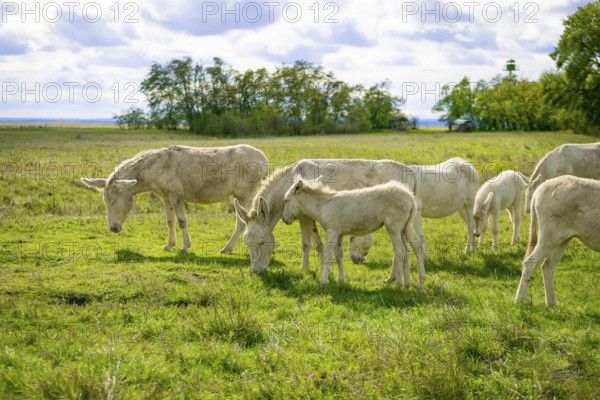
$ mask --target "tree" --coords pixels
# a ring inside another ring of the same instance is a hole
[[[207,86],[207,106],[209,111],[214,115],[220,115],[233,108],[234,98],[234,94],[233,93],[235,89],[232,83],[232,78],[234,74],[233,70],[227,67],[222,59],[217,57],[213,58],[214,65],[206,68],[208,76],[209,82]]]
[[[600,1],[595,1],[580,8],[563,22],[565,28],[557,46],[551,56],[556,62],[557,68],[565,73],[568,82],[568,86],[577,91],[581,100],[571,109],[579,109],[591,125],[600,126],[600,85]]]
[[[391,95],[389,89],[392,84],[388,81],[384,81],[371,86],[364,95],[363,102],[365,109],[369,114],[369,118],[372,128],[379,129],[388,127],[390,118],[396,113],[400,112],[400,105],[404,104],[404,99]]]
[[[132,107],[126,110],[122,110],[122,113],[113,115],[113,119],[114,118],[121,129],[127,128],[128,129],[142,129],[146,127],[148,123],[148,120],[145,113],[143,109],[134,107]]]
[[[481,82],[476,86],[475,95],[474,119],[477,123],[480,129],[493,130],[520,130],[527,131],[543,129],[548,129],[547,117],[541,111],[542,106],[541,95],[541,87],[539,83],[526,80],[518,80],[514,78],[497,76],[490,85],[486,85]]]
[[[447,122],[450,131],[451,130],[455,120],[462,118],[473,119],[474,101],[474,97],[470,85],[469,78],[465,76],[459,83],[455,85],[445,84],[442,88],[442,93],[443,97],[437,102],[432,109],[432,111],[445,113],[438,120]]]
[[[202,65],[194,64],[191,58],[187,57],[181,60],[177,59],[172,60],[167,66],[167,68],[173,76],[173,84],[175,87],[177,99],[177,105],[187,124],[188,128],[191,132],[200,133],[203,126],[203,121],[201,113],[204,107],[205,99],[204,91],[206,84],[206,73]]]
[[[193,62],[190,57],[175,59],[163,65],[154,63],[141,86],[142,92],[146,95],[151,122],[159,128],[176,129],[184,125],[192,132],[207,135],[243,136],[261,134],[299,134],[345,132],[387,127],[390,116],[398,112],[403,100],[392,95],[389,90],[390,82],[379,83],[365,91],[362,86],[353,86],[336,78],[332,72],[326,72],[322,66],[303,61],[297,61],[291,65],[281,65],[272,74],[263,68],[255,70],[238,71],[227,65],[219,58],[213,58],[213,65],[207,66]]]
[[[164,128],[167,129],[176,130],[184,117],[179,104],[179,98],[178,89],[170,67],[154,63],[151,67],[147,77],[142,82],[140,87],[141,91],[146,97],[150,111],[150,118],[153,124],[160,129]]]
[[[586,117],[583,113],[580,103],[582,99],[575,87],[572,85],[564,72],[546,72],[540,77],[541,92],[541,96],[545,111],[548,115],[548,120],[553,129],[572,129],[576,132],[582,132],[586,130]]]

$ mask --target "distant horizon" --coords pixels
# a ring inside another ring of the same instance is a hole
[[[75,123],[79,122],[82,123],[97,124],[116,123],[116,118],[34,118],[4,117],[0,117],[0,123]],[[418,117],[417,126],[422,127],[446,127],[445,123],[434,118],[420,118]]]

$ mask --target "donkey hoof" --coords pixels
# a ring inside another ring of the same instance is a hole
[[[233,251],[234,250],[226,247],[225,247],[219,251],[221,252],[219,253],[224,254],[231,254]]]
[[[167,243],[163,248],[164,251],[168,251],[172,249],[173,248],[175,244],[173,243],[174,244]]]

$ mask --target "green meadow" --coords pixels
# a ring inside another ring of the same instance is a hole
[[[266,274],[254,274],[242,239],[231,256],[218,253],[234,229],[233,203],[187,206],[192,247],[188,253],[161,250],[168,237],[161,203],[157,197],[141,194],[120,235],[109,232],[101,195],[81,185],[79,177],[106,177],[119,162],[142,150],[176,144],[212,147],[244,142],[262,149],[270,160],[271,171],[304,158],[347,158],[392,159],[409,164],[432,164],[458,155],[472,162],[485,180],[505,169],[517,169],[529,175],[540,157],[562,143],[595,142],[598,138],[564,133],[456,133],[426,132],[220,140],[173,132],[80,128],[0,127],[0,399],[259,399],[326,398],[355,399],[379,398],[422,399],[600,399],[600,256],[573,239],[555,275],[557,308],[545,307],[541,271],[537,270],[530,284],[527,303],[513,304],[530,226],[527,214],[521,228],[521,245],[510,247],[511,225],[505,212],[500,221],[500,252],[491,252],[491,239],[472,256],[463,254],[467,231],[458,215],[424,222],[429,257],[425,286],[400,289],[384,283],[391,265],[392,251],[386,232],[380,229],[366,263],[354,266],[345,253],[346,285],[337,285],[335,264],[327,287],[319,286],[320,268],[316,254],[311,255],[311,272],[302,273],[299,224],[277,224],[275,256]],[[412,282],[418,281],[413,257]]]

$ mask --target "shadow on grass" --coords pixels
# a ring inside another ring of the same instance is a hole
[[[345,305],[357,311],[363,311],[375,308],[410,308],[433,303],[460,305],[468,303],[468,298],[451,293],[441,286],[429,283],[425,287],[413,285],[409,288],[396,288],[394,283],[388,284],[382,280],[378,288],[370,289],[358,286],[359,282],[348,282],[339,286],[336,281],[330,280],[328,284],[322,287],[319,282],[321,276],[313,270],[308,272],[294,271],[282,269],[273,269],[260,275],[260,278],[267,289],[275,289],[290,297],[302,300],[319,296],[329,296],[332,302]]]
[[[223,254],[207,256],[205,255],[198,255],[193,252],[165,252],[164,255],[156,256],[152,256],[144,255],[138,252],[124,249],[116,251],[116,261],[120,263],[139,263],[144,262],[194,264],[217,264],[225,268],[235,268],[247,270],[251,273],[251,264],[250,259],[246,254],[242,255],[238,254]],[[276,260],[272,260],[269,268],[277,268],[282,269],[285,265],[280,261]]]
[[[425,262],[425,269],[427,273],[434,272],[450,272],[464,275],[468,275],[482,277],[495,277],[499,279],[512,279],[516,276],[520,276],[521,272],[522,262],[525,252],[525,246],[514,246],[502,248],[498,253],[493,252],[490,245],[478,246],[475,253],[471,255],[466,255],[462,248],[458,249],[451,247],[444,249],[437,248],[430,250],[430,257]],[[375,261],[368,260],[363,264],[365,268],[374,271],[390,271],[392,260],[388,261]],[[416,259],[411,251],[411,270],[416,271]]]
[[[446,257],[443,255],[437,255],[427,260],[425,264],[425,268],[427,272],[450,272],[465,275],[475,276],[484,278],[491,277],[498,279],[513,279],[520,276],[521,272],[522,262],[525,252],[522,248],[518,247],[501,250],[496,254],[490,249],[483,249],[479,248],[474,254],[470,255],[463,254],[452,257]]]
[[[179,263],[208,264],[217,263],[226,268],[231,268],[250,267],[250,261],[248,257],[241,257],[238,255],[230,255],[226,254],[209,256],[203,255],[198,255],[193,252],[166,252],[162,255],[158,256],[141,254],[141,253],[124,249],[116,251],[116,261],[120,263],[158,262]]]
[[[320,274],[313,270],[305,272],[295,268],[286,268],[286,264],[277,260],[272,260],[268,270],[258,276],[266,288],[281,291],[284,295],[298,299],[305,299],[324,295],[330,297],[332,302],[346,305],[358,311],[376,308],[405,308],[434,303],[460,305],[469,302],[466,297],[451,293],[441,286],[429,283],[422,287],[413,285],[409,288],[396,288],[394,283],[388,284],[381,280],[380,287],[370,289],[359,286],[360,282],[348,282],[340,286],[332,279],[324,288],[319,284]],[[224,268],[238,269],[251,272],[249,257],[236,255],[198,256],[192,252],[184,253],[166,253],[160,256],[147,256],[140,253],[128,250],[120,250],[116,252],[117,262],[125,263],[150,262],[165,263],[210,264],[214,263]],[[368,269],[386,270],[390,268],[390,264],[383,262],[371,262]]]

